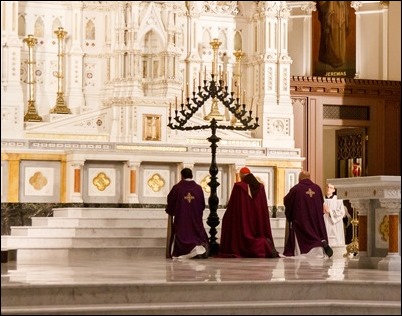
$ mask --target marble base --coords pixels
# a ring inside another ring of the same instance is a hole
[[[336,259],[334,258],[339,259],[344,258],[344,254],[346,253],[346,246],[332,246],[331,244],[331,248],[333,249],[333,256],[330,258]]]
[[[359,255],[352,257],[354,258],[349,259],[348,266],[349,268],[360,269],[376,269],[381,258],[377,257],[369,257],[358,254]]]
[[[378,269],[382,270],[391,271],[401,271],[401,258],[399,254],[388,254],[385,258],[381,259],[378,263]]]

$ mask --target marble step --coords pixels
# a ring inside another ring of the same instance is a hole
[[[112,217],[106,218],[85,218],[79,217],[75,218],[69,217],[32,217],[32,226],[55,227],[120,227],[138,227],[166,228],[167,222],[167,216],[164,218],[151,218],[147,217],[129,218],[116,218]],[[271,219],[271,227],[272,231],[277,230],[284,232],[283,219]],[[204,221],[205,229],[210,229],[206,222],[207,222],[207,218],[205,216]],[[222,223],[221,219],[216,229],[220,227]]]
[[[53,208],[53,217],[60,217],[83,218],[153,218],[166,219],[168,215],[166,213],[164,208],[98,208]],[[217,212],[218,216],[222,217],[225,209],[218,209]],[[209,209],[204,210],[204,218],[207,218],[209,214]]]
[[[108,236],[101,237],[97,236],[87,237],[78,237],[70,236],[66,237],[46,236],[4,236],[2,239],[3,246],[9,249],[36,248],[45,248],[49,249],[54,248],[88,248],[111,247],[143,247],[164,246],[166,243],[166,232],[164,236],[151,236],[147,237],[141,236]],[[280,239],[274,239],[275,245],[278,251],[283,247]],[[340,253],[342,256],[345,252],[345,246]],[[217,242],[219,243],[220,239],[220,235],[218,234]]]
[[[2,236],[2,246],[12,249],[18,249],[18,263],[45,262],[63,262],[77,258],[91,258],[100,259],[125,256],[133,259],[137,256],[165,256],[167,216],[163,208],[156,209],[136,208],[56,208],[52,217],[32,217],[32,226],[12,227],[10,236]],[[271,218],[271,226],[276,248],[279,252],[283,252],[283,243],[285,222],[283,218]],[[225,210],[220,208],[218,212],[220,222],[217,228],[217,242],[220,243],[221,225],[221,220]],[[209,215],[209,209],[204,214],[204,222],[208,235],[210,228],[206,223]]]
[[[73,209],[65,210],[60,213],[56,212],[53,217],[31,217],[32,226],[71,227],[138,227],[166,228],[168,215],[166,213],[157,211],[147,212],[119,212],[115,213],[107,209],[100,211],[98,217],[94,214],[87,216],[81,216],[79,212],[86,213],[80,210],[75,213]],[[209,226],[206,224],[209,214],[204,213],[204,222],[207,230]],[[221,224],[221,220],[217,227],[218,228]],[[66,216],[60,216],[62,215],[68,215]]]
[[[167,228],[167,216],[164,218],[97,218],[82,218],[60,217],[31,217],[32,225],[33,226],[66,227],[117,227],[129,227],[140,228],[144,227],[151,228]]]
[[[315,315],[400,315],[400,303],[389,301],[376,302],[378,301],[360,301],[356,302],[347,300],[320,300],[319,304],[314,299],[304,299],[306,300],[296,302],[292,300],[286,301],[261,301],[243,302],[233,301],[217,302],[211,302],[207,304],[201,304],[196,302],[188,303],[119,304],[107,305],[109,304],[80,305],[68,306],[70,305],[15,307],[2,307],[2,315],[116,315],[207,315]]]
[[[89,236],[102,236],[106,237],[111,236],[135,236],[139,235],[144,236],[166,236],[166,227],[134,227],[130,226],[122,227],[105,227],[100,224],[89,227],[59,226],[40,226],[38,222],[35,222],[35,226],[11,226],[11,232],[12,236],[57,236],[61,237],[74,236]],[[284,229],[282,228],[272,227],[272,234],[274,238],[284,238]],[[211,228],[204,222],[205,228],[207,231]],[[217,230],[220,231],[221,225],[217,225]],[[165,219],[165,226],[167,225],[167,221]],[[103,219],[101,223],[104,223]]]
[[[166,237],[166,227],[160,228],[139,227],[135,228],[131,227],[63,227],[34,226],[12,226],[11,228],[12,236],[48,237],[116,237],[123,236],[132,237],[136,236],[151,237]]]
[[[139,218],[166,219],[167,215],[164,208],[147,209],[145,208],[54,208],[53,211],[53,217],[83,218]],[[285,218],[270,218],[271,224],[271,229],[280,228],[285,228]],[[226,209],[218,209],[217,214],[221,222]],[[207,219],[209,215],[209,211],[207,208],[204,213],[204,220],[208,220]]]
[[[85,208],[76,208],[53,208],[53,217],[74,218],[99,218],[134,219],[138,218],[141,219],[145,218],[156,219],[167,219],[167,215],[164,208]],[[225,209],[217,209],[217,215],[222,219]],[[204,220],[208,220],[207,219],[210,214],[208,207],[203,214]]]
[[[151,228],[166,228],[167,222],[167,218],[96,218],[81,218],[59,217],[32,217],[32,227],[38,226],[47,227],[63,227],[67,228],[78,227],[111,227],[120,228],[127,227],[140,228],[144,227]],[[275,223],[271,227],[273,234],[279,237],[276,233],[285,231],[280,220],[272,218],[271,223]],[[207,218],[204,218],[205,227],[208,231],[209,227],[206,223]],[[220,222],[216,228],[221,228],[221,220]]]
[[[316,305],[320,306],[322,301],[346,303],[344,307],[350,307],[349,304],[361,303],[361,307],[368,302],[399,307],[400,312],[400,282],[393,282],[351,281],[351,290],[345,289],[345,282],[322,280],[313,280],[309,282],[302,282],[298,280],[288,281],[224,281],[224,271],[221,271],[220,280],[207,282],[155,282],[148,276],[147,282],[139,283],[131,283],[97,284],[92,282],[80,284],[75,283],[55,284],[49,285],[51,276],[47,277],[46,283],[42,280],[32,280],[28,286],[8,286],[6,291],[2,291],[2,308],[21,307],[47,307],[64,305],[85,306],[104,304],[115,306],[122,304],[147,304],[151,306],[161,304],[196,304],[200,306],[209,304],[222,303],[230,304],[235,301],[239,303],[264,302],[301,304],[307,301],[314,300]],[[23,283],[23,274],[19,273]],[[175,277],[171,273],[166,277]],[[360,313],[365,314],[365,308]]]
[[[161,246],[142,246],[126,247],[122,246],[106,247],[104,246],[92,248],[18,248],[17,253],[17,263],[22,265],[27,264],[59,264],[63,265],[76,262],[78,260],[96,260],[100,262],[101,265],[103,261],[112,262],[126,260],[136,260],[140,258],[165,258],[166,249],[165,245]]]
[[[145,237],[141,236],[131,237],[122,236],[118,237],[31,237],[27,238],[24,236],[14,236],[11,238],[7,238],[7,247],[11,249],[30,248],[91,248],[114,247],[152,247],[156,246],[161,247],[166,245],[166,237]]]
[[[133,243],[130,245],[137,245],[137,238],[141,244],[145,243],[149,243],[149,239],[159,240],[158,243],[165,239],[167,233],[166,228],[143,228],[121,227],[114,228],[96,227],[61,227],[25,226],[23,227],[12,227],[12,235],[8,236],[2,236],[2,244],[10,248],[22,248],[39,245],[43,247],[55,247],[72,246],[77,247],[89,244],[100,244],[107,245],[116,244],[123,245],[127,243]],[[272,233],[276,248],[282,248],[284,241],[284,232],[280,229],[272,229]],[[219,226],[217,229],[217,237],[219,242],[221,232]],[[207,233],[209,227],[206,226]]]

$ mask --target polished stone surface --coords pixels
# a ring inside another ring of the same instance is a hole
[[[159,257],[136,258],[132,260],[123,260],[118,257],[110,257],[103,260],[75,260],[65,264],[18,264],[11,262],[2,265],[1,291],[2,305],[2,315],[43,315],[47,314],[104,315],[120,314],[133,315],[247,315],[332,314],[367,315],[400,315],[401,309],[401,271],[383,271],[375,269],[348,269],[349,258],[313,258],[237,259],[219,258],[172,260]]]

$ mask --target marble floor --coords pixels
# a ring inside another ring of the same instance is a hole
[[[19,264],[12,262],[2,264],[1,283],[2,315],[156,315],[250,315],[254,314],[275,315],[347,314],[352,315],[400,315],[401,311],[400,289],[401,281],[401,271],[385,271],[374,269],[362,269],[348,268],[349,258],[314,258],[238,259],[218,258],[198,259],[168,259],[156,257],[147,257],[142,259],[122,260],[115,258],[106,258],[102,260],[76,260],[67,264]]]

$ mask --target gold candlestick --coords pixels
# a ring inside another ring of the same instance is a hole
[[[216,72],[216,69],[218,61],[218,54],[217,52],[222,42],[215,38],[210,43],[211,46],[213,50],[212,74],[213,80],[216,81],[218,80],[218,76]],[[216,97],[215,96],[212,100],[211,109],[209,114],[204,117],[204,119],[209,121],[213,119],[213,118],[218,121],[222,121],[224,119],[224,115],[223,115],[219,112],[218,101]]]
[[[38,115],[35,105],[35,99],[34,88],[33,84],[35,83],[34,76],[34,66],[36,63],[34,60],[33,49],[37,43],[37,39],[32,36],[34,35],[28,35],[26,39],[25,37],[22,42],[27,43],[28,47],[28,79],[27,83],[28,87],[28,108],[26,113],[24,116],[24,121],[37,122],[42,121],[42,117]]]
[[[50,113],[55,114],[71,114],[71,111],[65,104],[63,88],[63,81],[64,77],[63,72],[63,65],[64,67],[63,60],[64,55],[63,51],[64,49],[63,47],[64,39],[67,33],[61,26],[57,30],[53,32],[57,35],[58,43],[58,70],[57,74],[58,82],[58,88],[55,108],[51,109]]]
[[[358,225],[359,223],[357,211],[353,208],[353,214],[351,222],[352,226],[352,241],[346,247],[347,252],[342,256],[347,257],[351,254],[353,255],[358,253],[359,249],[358,230]]]
[[[240,101],[241,81],[241,60],[244,55],[244,54],[241,50],[237,50],[232,54],[235,56],[236,60],[236,71],[233,75],[233,81],[237,83],[236,96]],[[238,123],[236,117],[233,115],[232,114],[231,123],[233,125],[234,125]],[[239,112],[241,111],[241,108],[240,108],[236,111]]]

